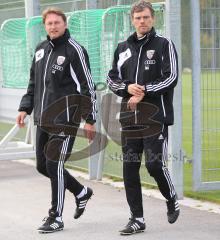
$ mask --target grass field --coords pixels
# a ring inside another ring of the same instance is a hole
[[[219,133],[220,115],[217,110],[220,109],[220,92],[216,92],[220,89],[220,73],[218,73],[214,80],[209,78],[208,72],[203,73],[202,88],[210,88],[210,95],[207,95],[205,91],[202,94],[203,99],[202,103],[205,114],[202,115],[202,125],[204,129],[202,137],[203,141],[202,149],[203,147],[203,180],[208,181],[212,180],[216,181],[220,181],[220,156],[219,152],[220,146],[220,131]],[[214,202],[220,203],[220,191],[196,192],[192,191],[192,96],[192,89],[191,74],[183,74],[182,80],[183,110],[183,148],[185,156],[184,171],[184,195],[198,199],[207,200]],[[105,155],[104,174],[110,177],[116,181],[121,180],[122,172],[122,168],[121,147],[111,141],[107,144]],[[77,167],[86,171],[88,164],[88,160],[84,159],[76,162],[73,154],[68,162],[68,167]],[[155,187],[155,183],[152,178],[148,175],[144,165],[141,168],[141,177],[143,184],[149,187]],[[87,140],[81,138],[77,138],[74,149],[83,149],[87,144]],[[11,125],[3,123],[0,126],[0,137],[4,136]],[[18,134],[17,139],[24,138],[24,131],[22,131]],[[214,82],[206,86],[207,81],[212,81]],[[207,113],[208,105],[211,110]],[[212,150],[206,151],[212,147]]]

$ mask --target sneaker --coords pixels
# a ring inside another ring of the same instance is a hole
[[[179,205],[176,199],[176,197],[174,197],[174,198],[166,202],[167,206],[167,210],[168,210],[167,212],[168,222],[171,224],[175,223],[178,218],[179,214],[180,214],[180,210]]]
[[[44,222],[42,226],[37,229],[39,233],[50,233],[63,230],[64,226],[63,222],[57,221],[54,217],[50,217],[49,215],[49,217],[45,217],[43,220]]]
[[[141,222],[133,218],[130,218],[128,223],[125,227],[124,229],[119,231],[120,233],[120,235],[130,235],[136,233],[144,232],[144,231],[146,227],[145,228],[145,223],[141,223]]]
[[[74,218],[74,219],[78,219],[83,213],[85,209],[86,205],[88,201],[91,197],[93,194],[93,190],[91,188],[87,187],[87,193],[82,197],[78,199],[77,197],[76,200],[76,206],[77,206],[75,211]]]

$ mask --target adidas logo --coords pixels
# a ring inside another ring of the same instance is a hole
[[[54,230],[58,228],[59,228],[58,222],[57,224],[56,222],[50,225],[50,227],[54,229]]]
[[[137,223],[133,223],[131,226],[131,228],[135,231],[139,230],[140,228],[140,227]]]
[[[88,200],[87,198],[86,200],[80,201],[79,205],[79,209],[85,208],[86,206],[86,204]]]
[[[176,200],[175,205],[175,211],[176,211],[180,209],[179,206],[178,202]]]
[[[162,134],[160,134],[160,137],[159,135],[158,140],[163,140],[164,138]]]
[[[65,136],[65,135],[63,131],[59,133],[58,136]]]

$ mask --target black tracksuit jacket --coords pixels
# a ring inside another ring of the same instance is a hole
[[[88,123],[93,124],[96,120],[96,99],[95,88],[90,71],[89,59],[86,50],[70,37],[70,34],[67,28],[63,36],[53,40],[49,38],[38,45],[33,60],[30,72],[30,78],[27,93],[23,96],[18,110],[27,112],[29,115],[34,108],[34,124],[42,126],[55,126],[61,124],[79,125],[82,116]]]
[[[174,45],[171,40],[156,34],[156,33],[153,27],[152,29],[142,40],[138,40],[136,33],[130,36],[126,41],[119,43],[115,51],[112,69],[109,72],[107,79],[108,87],[117,95],[123,97],[121,106],[120,119],[121,124],[125,126],[141,125],[159,123],[161,124],[172,125],[174,121],[173,104],[173,90],[177,83],[178,75],[178,69],[177,54]],[[137,106],[137,110],[133,112],[127,109],[127,102],[131,96],[127,91],[128,85],[134,83],[135,83],[145,86],[145,98]]]

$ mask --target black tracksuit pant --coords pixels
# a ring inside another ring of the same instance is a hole
[[[51,208],[49,211],[49,216],[57,217],[62,215],[63,208],[64,204],[65,193],[65,189],[67,189],[76,196],[82,191],[83,187],[74,177],[70,175],[68,171],[64,168],[64,164],[66,160],[67,160],[71,153],[75,138],[70,136],[61,136],[48,133],[38,126],[37,125],[36,142],[36,150],[37,170],[45,176],[50,178],[52,195]]]
[[[145,165],[150,175],[154,178],[157,183],[159,189],[163,196],[168,200],[169,200],[175,196],[175,190],[172,182],[170,176],[168,169],[165,164],[165,161],[167,161],[168,131],[168,126],[163,126],[163,127],[160,133],[153,136],[147,137],[133,138],[126,138],[125,134],[122,127],[122,140],[123,162],[123,175],[127,201],[129,205],[132,216],[137,218],[143,216],[142,194],[141,187],[139,171],[141,164],[141,160],[143,151],[145,155]],[[135,126],[129,129],[135,130]]]

